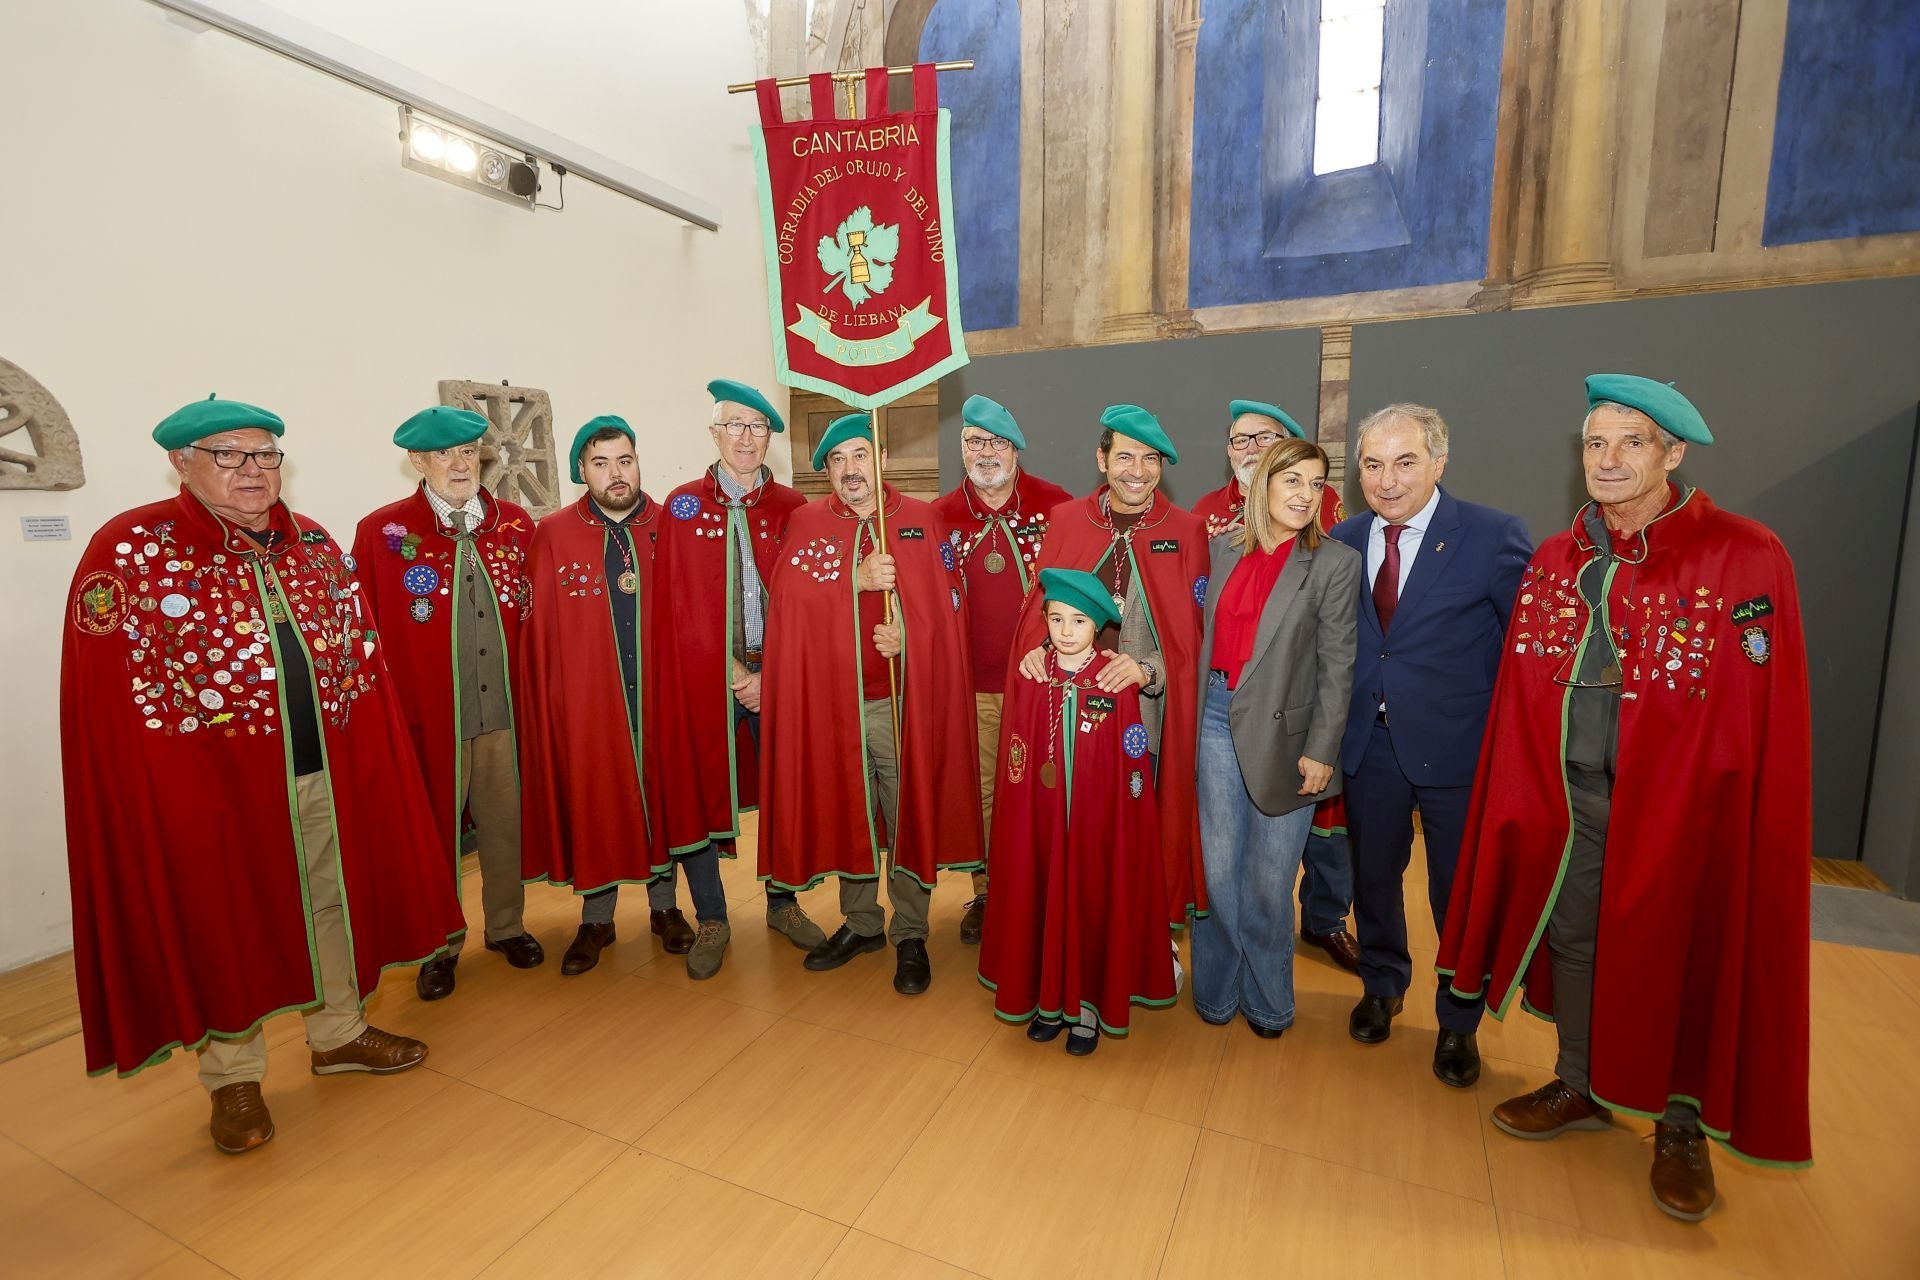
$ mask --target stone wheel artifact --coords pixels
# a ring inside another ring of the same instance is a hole
[[[481,440],[482,482],[497,497],[523,505],[537,518],[551,513],[561,505],[561,472],[554,449],[550,397],[544,390],[461,380],[443,380],[439,383],[440,403],[477,412],[491,423]]]
[[[50,391],[18,365],[0,357],[0,490],[72,490],[85,484],[82,457],[77,435],[66,413]]]

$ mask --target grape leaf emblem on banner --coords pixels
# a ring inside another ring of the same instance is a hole
[[[851,305],[857,307],[887,290],[893,279],[893,262],[899,251],[899,224],[876,226],[869,207],[862,205],[841,223],[833,237],[821,237],[816,248],[821,267],[831,278],[822,293],[841,288]]]

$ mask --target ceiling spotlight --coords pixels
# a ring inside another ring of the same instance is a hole
[[[538,160],[531,154],[522,159],[509,153],[501,144],[417,114],[409,107],[400,107],[403,166],[455,185],[530,209],[534,206],[539,187]]]
[[[478,157],[475,147],[465,139],[456,136],[449,139],[446,149],[445,159],[448,168],[459,174],[472,174],[478,165]]]

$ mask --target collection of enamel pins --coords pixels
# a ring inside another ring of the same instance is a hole
[[[1726,609],[1726,601],[1707,586],[1694,587],[1689,595],[1649,592],[1635,598],[1629,585],[1609,611],[1613,656],[1603,682],[1631,684],[1623,698],[1636,698],[1638,688],[1664,688],[1704,700],[1716,642],[1708,633],[1708,622]],[[1536,564],[1526,569],[1517,603],[1513,653],[1554,660],[1559,666],[1570,667],[1587,627],[1587,608],[1570,577],[1556,577]],[[1771,657],[1765,629],[1750,624],[1741,632],[1741,653],[1757,665]],[[1762,596],[1734,605],[1733,623],[1750,623],[1773,612],[1769,598]]]

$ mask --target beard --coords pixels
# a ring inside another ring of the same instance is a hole
[[[607,514],[618,517],[633,509],[638,503],[641,492],[637,485],[628,487],[619,498],[610,497],[608,491],[589,488],[589,494],[595,504]]]
[[[1249,486],[1254,472],[1258,465],[1260,459],[1256,456],[1255,458],[1232,468],[1234,475],[1243,491]]]
[[[996,458],[977,460],[969,466],[967,474],[972,483],[978,488],[991,490],[1006,484],[1012,477],[1012,469],[1005,463]]]

